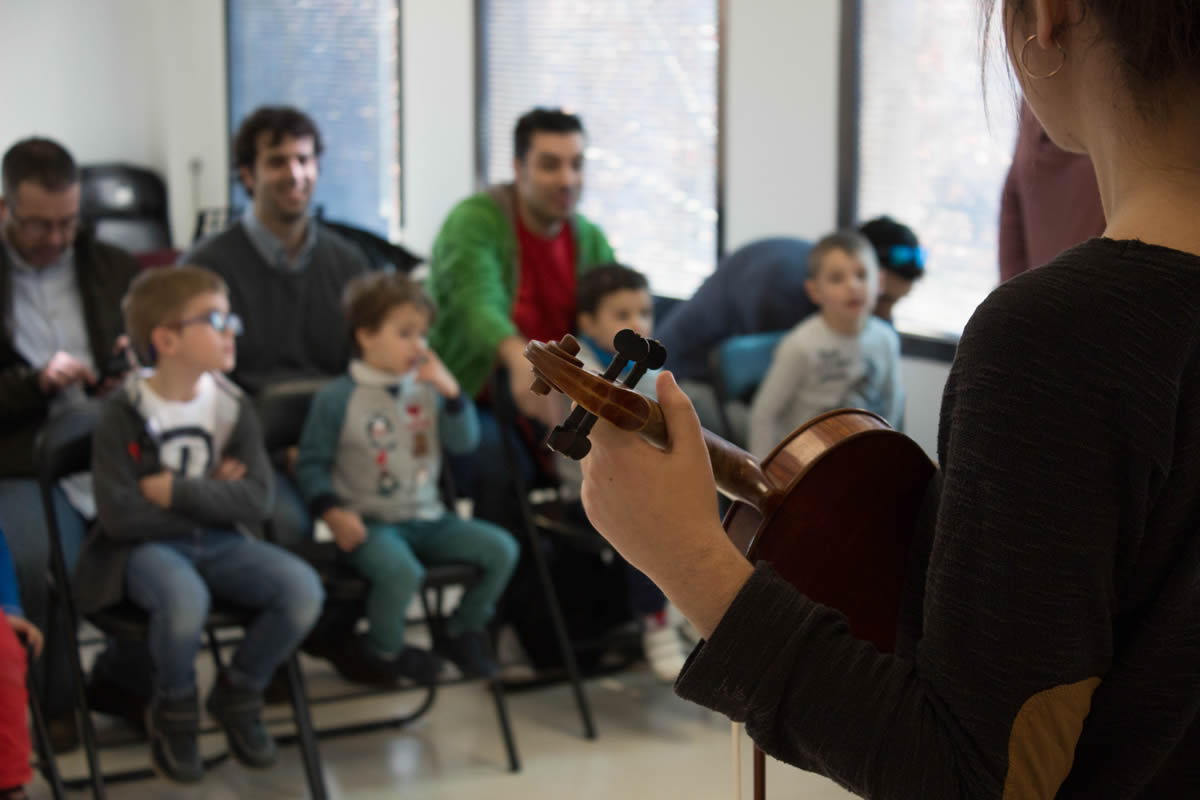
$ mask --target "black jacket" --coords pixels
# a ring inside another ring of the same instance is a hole
[[[5,247],[0,246],[0,317],[3,323],[0,333],[0,478],[34,477],[33,441],[48,412],[51,397],[42,392],[38,384],[38,371],[42,365],[31,365],[14,347],[14,318],[11,264]],[[97,241],[88,232],[80,232],[74,244],[76,271],[91,351],[96,364],[101,365],[107,361],[116,338],[123,332],[121,301],[129,284],[140,269],[138,261],[125,251]]]

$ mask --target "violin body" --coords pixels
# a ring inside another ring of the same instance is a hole
[[[779,500],[763,510],[737,500],[723,520],[728,535],[751,562],[766,561],[792,585],[812,599],[845,613],[852,633],[886,652],[894,649],[903,584],[909,561],[908,555],[922,501],[935,467],[921,447],[873,413],[855,409],[840,409],[812,419],[777,446],[762,464],[769,483],[780,492]]]

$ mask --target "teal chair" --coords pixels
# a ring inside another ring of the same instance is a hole
[[[769,369],[775,349],[788,331],[773,331],[731,337],[720,343],[710,354],[711,381],[717,400],[718,409],[727,437],[735,444],[745,447],[748,437],[749,407],[754,395]]]

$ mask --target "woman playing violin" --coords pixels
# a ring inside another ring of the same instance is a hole
[[[764,565],[751,565],[727,539],[714,511],[713,476],[696,416],[668,373],[657,384],[672,443],[664,452],[601,422],[585,460],[583,498],[592,521],[628,560],[654,580],[705,636],[677,681],[677,693],[741,721],[765,752],[874,798],[1164,798],[1197,796],[1200,772],[1200,4],[1193,0],[1006,0],[1000,14],[1012,68],[1031,107],[1054,142],[1068,151],[1087,153],[1094,163],[1107,220],[1106,233],[997,288],[977,310],[962,335],[943,399],[938,442],[940,485],[920,533],[925,553],[894,654],[852,637],[840,613],[804,597]]]

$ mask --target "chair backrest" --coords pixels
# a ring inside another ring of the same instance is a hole
[[[34,460],[40,482],[52,486],[63,477],[91,470],[92,433],[99,419],[102,401],[94,400],[85,405],[74,406],[68,411],[52,415],[45,423],[35,439]]]
[[[256,399],[257,410],[263,431],[264,442],[268,451],[273,452],[296,445],[299,441],[312,400],[316,392],[330,381],[330,377],[321,376],[291,380],[268,385],[259,392]]]
[[[748,402],[764,379],[770,366],[775,349],[787,331],[776,331],[732,337],[722,342],[713,352],[711,358],[712,382],[720,402]]]
[[[171,247],[166,185],[157,174],[147,169],[125,164],[100,164],[80,167],[81,202],[80,215],[84,223],[92,227],[97,239],[135,253],[165,249]]]

